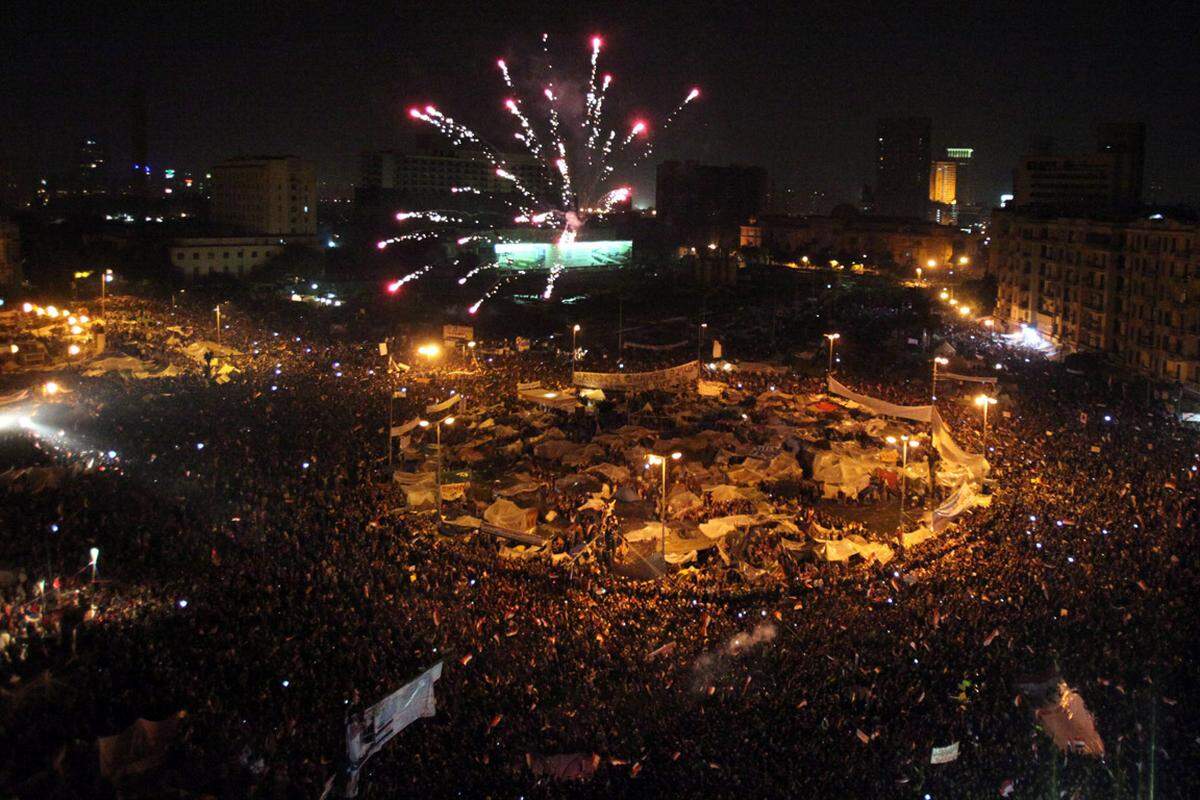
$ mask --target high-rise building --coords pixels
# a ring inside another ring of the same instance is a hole
[[[1131,206],[1141,202],[1143,193],[1145,142],[1146,134],[1145,124],[1136,122],[1109,122],[1097,124],[1097,148],[1100,153],[1112,155],[1114,159],[1114,184],[1117,194],[1115,200],[1118,205]]]
[[[20,237],[17,225],[0,217],[0,286],[13,287],[20,283],[22,275],[20,253]]]
[[[951,161],[936,161],[931,164],[929,188],[929,198],[932,202],[949,205],[953,205],[957,200],[957,165]]]
[[[658,164],[656,174],[656,215],[672,244],[698,247],[710,244],[736,247],[741,224],[765,209],[768,181],[766,170],[760,167],[734,164],[726,166],[703,164],[693,161],[669,161]]]
[[[960,205],[973,205],[976,201],[972,164],[974,149],[967,147],[947,147],[945,151],[945,160],[955,163],[956,185],[956,199]]]
[[[928,117],[880,118],[877,129],[876,184],[874,203],[876,214],[926,219],[929,208],[929,182],[931,158],[931,121]]]
[[[1092,153],[1054,154],[1045,146],[1037,146],[1037,151],[1023,157],[1013,172],[1014,204],[1017,208],[1034,206],[1076,213],[1115,208],[1132,209],[1139,205],[1142,199],[1145,126],[1140,123],[1104,123],[1097,126],[1097,151]]]
[[[995,212],[989,231],[991,242],[989,270],[998,280],[996,316],[1010,324],[1026,326],[1065,349],[1108,353],[1114,360],[1162,380],[1177,381],[1191,391],[1200,391],[1200,280],[1200,224],[1169,219],[1160,214],[1061,215],[1021,209]]]
[[[289,156],[236,158],[214,166],[212,170],[211,220],[216,225],[240,233],[297,236],[311,236],[316,234],[316,183],[313,165],[307,161]]]
[[[108,157],[106,149],[95,140],[90,138],[82,140],[77,150],[75,170],[75,190],[81,194],[90,195],[107,193],[108,187]]]

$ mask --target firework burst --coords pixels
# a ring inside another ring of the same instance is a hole
[[[513,136],[529,155],[517,164],[466,125],[430,104],[408,110],[409,118],[434,128],[453,145],[468,148],[487,163],[496,177],[511,189],[493,196],[513,211],[511,226],[557,230],[556,245],[570,246],[590,215],[608,213],[632,196],[629,186],[613,186],[616,170],[631,167],[652,154],[651,123],[643,118],[616,122],[605,106],[614,77],[599,70],[604,41],[597,35],[590,39],[586,92],[573,93],[568,82],[556,82],[556,74],[550,58],[548,34],[542,34],[540,43],[545,72],[537,92],[527,100],[504,58],[495,62],[507,95],[501,105],[517,123]],[[396,221],[451,226],[467,223],[466,219],[451,212],[398,212]],[[658,131],[665,130],[701,92],[692,88],[681,102],[664,117]],[[474,232],[456,237],[458,244],[501,240],[495,230]],[[564,265],[556,261],[549,265],[547,284],[542,296],[549,300]],[[502,278],[469,309],[472,314],[511,278]],[[380,250],[394,243],[420,238],[420,232],[379,241]],[[427,266],[388,285],[397,287],[428,272]],[[490,194],[479,186],[454,187],[454,193]],[[489,263],[460,276],[460,285],[480,271],[496,264]],[[582,109],[569,107],[578,96]]]

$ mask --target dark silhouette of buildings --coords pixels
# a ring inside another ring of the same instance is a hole
[[[757,166],[735,165],[724,166],[704,164],[693,161],[667,161],[658,165],[656,176],[656,213],[667,242],[677,246],[692,247],[707,247],[710,243],[726,249],[737,246],[741,224],[763,211],[766,202],[768,183],[766,170]]]
[[[931,120],[927,117],[881,118],[877,126],[876,183],[873,210],[880,215],[912,218],[924,220],[928,218],[931,159]]]

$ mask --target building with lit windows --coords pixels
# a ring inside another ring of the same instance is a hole
[[[989,270],[999,279],[996,316],[1013,326],[1026,325],[1067,351],[1095,351],[1108,354],[1115,362],[1193,391],[1200,391],[1200,223],[1170,219],[1161,214],[1071,216],[1004,210],[993,214]]]

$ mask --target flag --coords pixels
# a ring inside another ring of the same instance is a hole
[[[951,744],[943,747],[932,747],[930,764],[941,764],[950,763],[958,759],[959,753],[959,743],[955,742]]]

